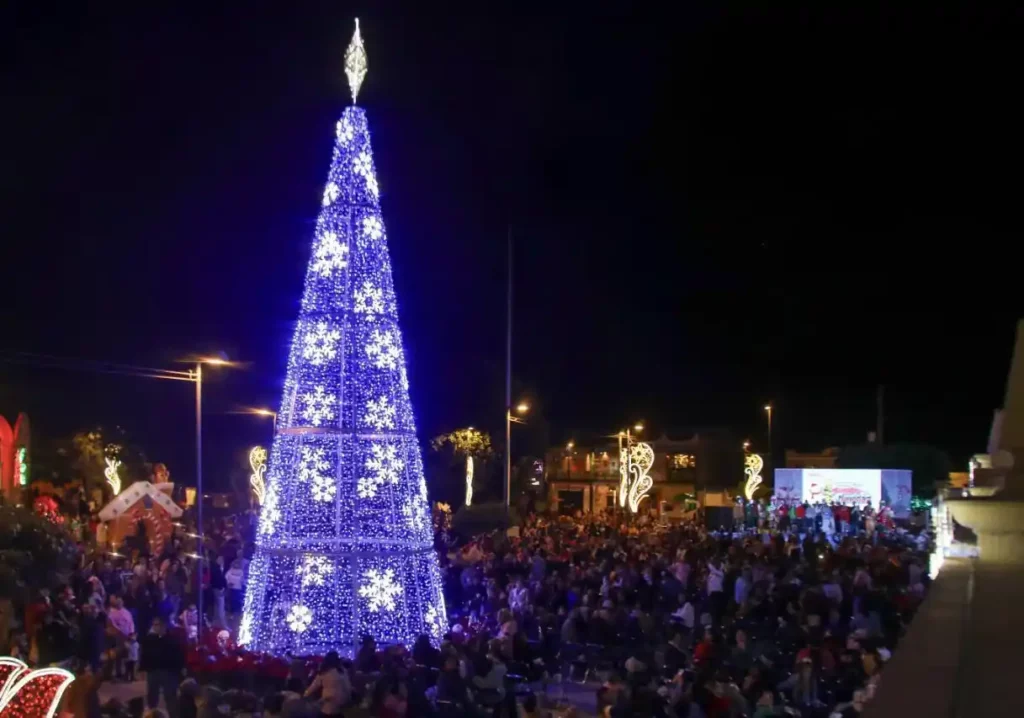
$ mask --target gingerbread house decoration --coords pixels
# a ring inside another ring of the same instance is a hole
[[[151,555],[158,555],[162,553],[165,542],[169,540],[173,532],[173,521],[181,517],[183,510],[169,497],[174,483],[153,484],[147,481],[137,481],[126,488],[104,507],[99,514],[100,520],[106,523],[108,540],[115,546],[122,546],[127,539],[136,535],[139,530],[140,522],[144,525]]]

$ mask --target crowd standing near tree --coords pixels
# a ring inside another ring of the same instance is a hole
[[[320,659],[295,658],[283,674],[232,686],[228,676],[201,664],[238,653],[233,641],[240,618],[256,520],[251,512],[213,519],[204,527],[207,555],[202,572],[194,550],[197,528],[186,517],[157,556],[143,542],[130,542],[117,550],[80,541],[70,571],[54,586],[36,585],[29,597],[15,601],[7,627],[9,653],[34,665],[65,665],[78,676],[62,702],[63,716],[140,716],[143,707],[173,716],[235,715],[508,716],[566,715],[576,710],[565,698],[565,686],[578,682],[595,692],[596,710],[606,716],[857,716],[872,698],[884,665],[927,590],[926,538],[897,527],[888,511],[828,504],[739,503],[734,529],[710,530],[696,522],[673,523],[650,516],[628,517],[615,511],[571,516],[529,515],[515,536],[496,531],[448,544],[439,540],[450,626],[439,645],[424,635],[412,646],[380,646],[367,635],[349,660],[333,652]],[[103,683],[129,682],[140,677],[146,685],[134,706],[99,699]],[[199,626],[196,602],[200,589],[207,593],[204,625]]]

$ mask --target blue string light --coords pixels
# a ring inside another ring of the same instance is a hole
[[[337,123],[334,155],[317,222],[300,314],[291,349],[277,429],[272,449],[238,642],[255,651],[312,655],[334,649],[350,655],[363,633],[373,635],[378,642],[411,644],[419,634],[427,634],[436,643],[447,629],[439,567],[433,547],[427,492],[411,406],[389,256],[365,111],[351,106]]]

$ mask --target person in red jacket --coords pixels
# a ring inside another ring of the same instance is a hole
[[[843,505],[839,505],[836,510],[836,516],[840,524],[840,531],[844,536],[848,534],[851,518],[849,506]]]
[[[698,666],[712,659],[714,655],[714,647],[713,632],[711,627],[706,627],[704,631],[704,637],[700,643],[695,647],[693,656],[694,664]]]

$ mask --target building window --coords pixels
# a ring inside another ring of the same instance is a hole
[[[672,469],[682,469],[695,468],[695,456],[691,454],[674,454],[670,456]]]

